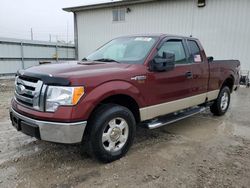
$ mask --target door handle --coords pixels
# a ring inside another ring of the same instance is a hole
[[[189,71],[188,73],[187,71],[185,75],[187,79],[192,79],[193,77],[193,76],[192,72]]]

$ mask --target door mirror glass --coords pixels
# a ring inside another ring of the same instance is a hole
[[[166,52],[163,52],[162,57],[161,57],[157,55],[153,60],[151,64],[151,68],[154,71],[159,71],[157,72],[168,71],[173,70],[175,66],[175,54]]]

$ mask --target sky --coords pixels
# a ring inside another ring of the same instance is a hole
[[[58,40],[63,41],[74,41],[74,34],[73,13],[69,13],[62,10],[62,8],[82,5],[99,3],[106,2],[112,0],[0,0],[0,37],[16,38],[23,39],[31,39],[31,27],[33,31],[33,39],[36,40],[50,41],[48,40],[54,41]]]

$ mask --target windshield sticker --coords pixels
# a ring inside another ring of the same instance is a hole
[[[146,37],[139,37],[135,38],[135,41],[140,41],[149,42],[153,39],[152,38]]]

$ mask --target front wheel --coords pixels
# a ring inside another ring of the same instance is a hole
[[[225,86],[221,89],[221,90],[219,94],[217,99],[215,100],[213,104],[210,108],[211,112],[215,115],[217,116],[221,116],[225,114],[227,111],[229,107],[230,103],[230,93],[231,95],[229,87]]]
[[[111,162],[120,158],[126,154],[132,144],[135,134],[136,125],[134,117],[130,110],[122,106],[117,105],[113,104],[107,104],[100,107],[95,112],[90,122],[89,127],[87,138],[85,140],[87,147],[87,152],[92,156],[103,162]]]

